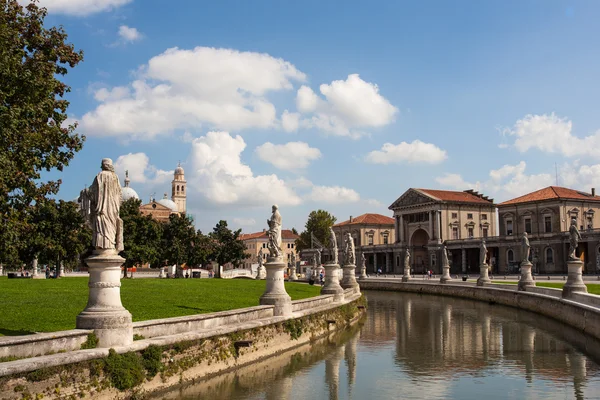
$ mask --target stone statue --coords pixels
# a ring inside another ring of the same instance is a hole
[[[484,239],[481,240],[480,251],[480,265],[486,265],[487,253],[487,249],[486,244]]]
[[[290,262],[293,268],[297,267],[296,266],[296,258],[295,253],[292,253],[291,256],[291,260]]]
[[[579,260],[576,256],[576,251],[579,242],[582,238],[580,233],[577,227],[577,221],[574,219],[572,219],[571,224],[569,231],[569,244],[570,242],[569,251],[569,260]]]
[[[448,252],[445,242],[442,248],[442,267],[449,266]]]
[[[281,247],[282,239],[281,234],[282,220],[277,205],[272,205],[272,214],[271,219],[267,221],[269,227],[268,236],[268,247],[271,257],[276,258],[280,258],[282,255],[282,251]]]
[[[313,254],[313,268],[315,271],[318,265],[317,260],[317,254]]]
[[[404,269],[410,269],[410,253],[408,249],[407,249],[405,253],[404,262]]]
[[[335,234],[332,228],[331,227],[329,228],[330,232],[330,248],[331,258],[332,256],[330,263],[333,264],[338,264],[338,252],[337,239]]]
[[[361,255],[361,267],[364,268],[366,267],[366,258],[363,252]]]
[[[321,250],[319,249],[316,250],[316,255],[315,259],[316,261],[316,265],[317,267],[321,266],[322,262],[321,261]]]
[[[344,256],[345,260],[344,261],[345,265],[355,265],[356,260],[355,253],[355,248],[354,241],[350,233],[346,233],[345,241]]]
[[[258,254],[258,260],[259,268],[263,266],[263,248],[261,247]]]
[[[527,232],[523,232],[523,235],[521,243],[521,247],[522,263],[528,263],[529,261],[530,250],[530,246]]]
[[[122,199],[121,196],[121,189],[118,177],[114,170],[111,159],[104,158],[101,165],[102,170],[95,178],[92,185],[89,189],[84,189],[80,195],[80,200],[83,205],[82,210],[82,214],[87,215],[89,223],[92,229],[92,246],[97,250],[116,250],[117,252],[123,250],[123,222],[119,216],[119,212]]]

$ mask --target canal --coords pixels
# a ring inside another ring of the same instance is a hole
[[[365,292],[368,302],[367,315],[354,329],[336,334],[278,356],[208,379],[157,394],[155,398],[186,399],[373,399],[586,399],[600,398],[600,347],[598,342],[556,321],[524,311],[502,306],[447,297],[391,292]]]

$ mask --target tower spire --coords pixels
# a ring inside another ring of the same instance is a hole
[[[128,170],[126,170],[125,173],[125,179],[124,184],[125,182],[125,187],[129,187],[130,180],[129,177]]]

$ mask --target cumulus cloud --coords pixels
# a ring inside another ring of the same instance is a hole
[[[381,150],[372,151],[365,156],[365,161],[378,164],[385,164],[405,162],[412,163],[422,163],[437,164],[443,161],[447,158],[446,152],[433,144],[429,143],[425,143],[419,140],[415,140],[411,143],[403,142],[397,145],[389,143],[385,143]]]
[[[193,186],[189,185],[191,189],[196,189],[210,202],[219,205],[235,205],[248,206],[263,205],[267,203],[283,205],[297,205],[302,201],[293,190],[282,180],[275,175],[263,175],[255,176],[248,165],[241,163],[241,153],[245,150],[246,144],[241,136],[232,137],[228,132],[213,132],[193,140],[191,154],[192,172],[189,179],[193,179]]]
[[[315,160],[321,157],[321,153],[319,149],[310,147],[307,143],[301,142],[291,142],[281,145],[277,145],[267,142],[262,145],[257,147],[255,151],[260,159],[271,164],[280,169],[293,171],[305,168],[309,165],[311,161]]]
[[[122,41],[129,43],[137,41],[141,39],[142,39],[142,35],[136,28],[125,26],[127,25],[120,25],[118,33]]]
[[[597,157],[598,154],[597,149],[600,145],[600,130],[589,136],[582,138],[577,137],[572,134],[572,122],[566,118],[560,118],[554,113],[549,115],[545,114],[541,115],[527,115],[523,118],[518,120],[512,128],[506,128],[502,130],[502,133],[507,136],[515,137],[514,146],[519,152],[525,152],[531,149],[537,149],[544,152],[560,154],[567,157],[587,155]]]
[[[275,106],[267,99],[268,93],[293,89],[293,81],[301,82],[305,80],[305,75],[288,62],[263,53],[247,52],[221,48],[197,47],[191,50],[172,48],[152,58],[138,72],[136,78],[128,86],[129,95],[118,98],[105,98],[96,109],[85,114],[81,119],[81,127],[87,134],[96,135],[123,136],[130,138],[146,139],[178,129],[200,128],[205,124],[215,129],[236,130],[251,128],[272,128],[277,123]],[[288,129],[293,128],[294,116],[288,117],[284,123]]]
[[[466,190],[471,188],[478,189],[480,185],[479,182],[475,183],[470,183],[464,180],[461,175],[453,173],[445,173],[443,176],[435,178],[435,181],[439,184],[443,186],[458,190]]]
[[[355,190],[338,186],[320,186],[314,185],[310,193],[306,195],[306,199],[314,202],[334,204],[357,202],[360,200],[360,195]]]
[[[232,222],[236,225],[239,226],[252,226],[256,224],[256,220],[252,218],[233,218]]]
[[[310,87],[303,86],[297,91],[296,106],[301,113],[312,114],[300,122],[303,127],[313,127],[330,134],[341,136],[360,137],[364,129],[375,128],[387,125],[393,122],[398,109],[379,93],[378,85],[362,80],[358,74],[351,74],[344,80],[337,80],[330,83],[320,85],[320,92],[324,98],[320,98]]]
[[[132,2],[134,0],[40,0],[39,6],[47,8],[49,12],[53,13],[80,16],[85,16],[100,12],[111,10]],[[26,5],[30,3],[30,0],[19,0],[20,5]]]
[[[169,171],[161,170],[150,164],[150,159],[145,153],[141,152],[137,153],[131,153],[119,156],[114,164],[115,170],[123,180],[125,175],[125,171],[129,171],[129,177],[132,183],[153,184],[161,184],[170,181],[173,177],[174,170]]]
[[[301,115],[298,113],[291,113],[287,110],[284,110],[283,115],[282,113],[281,120],[282,128],[287,132],[294,132],[298,130]]]

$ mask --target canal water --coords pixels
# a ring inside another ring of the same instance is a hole
[[[453,298],[392,292],[367,292],[368,308],[366,317],[356,327],[294,350],[213,378],[158,394],[156,398],[177,399],[271,399],[275,400],[298,399],[462,399],[600,399],[600,344],[577,331],[553,320],[528,312],[502,306]]]

